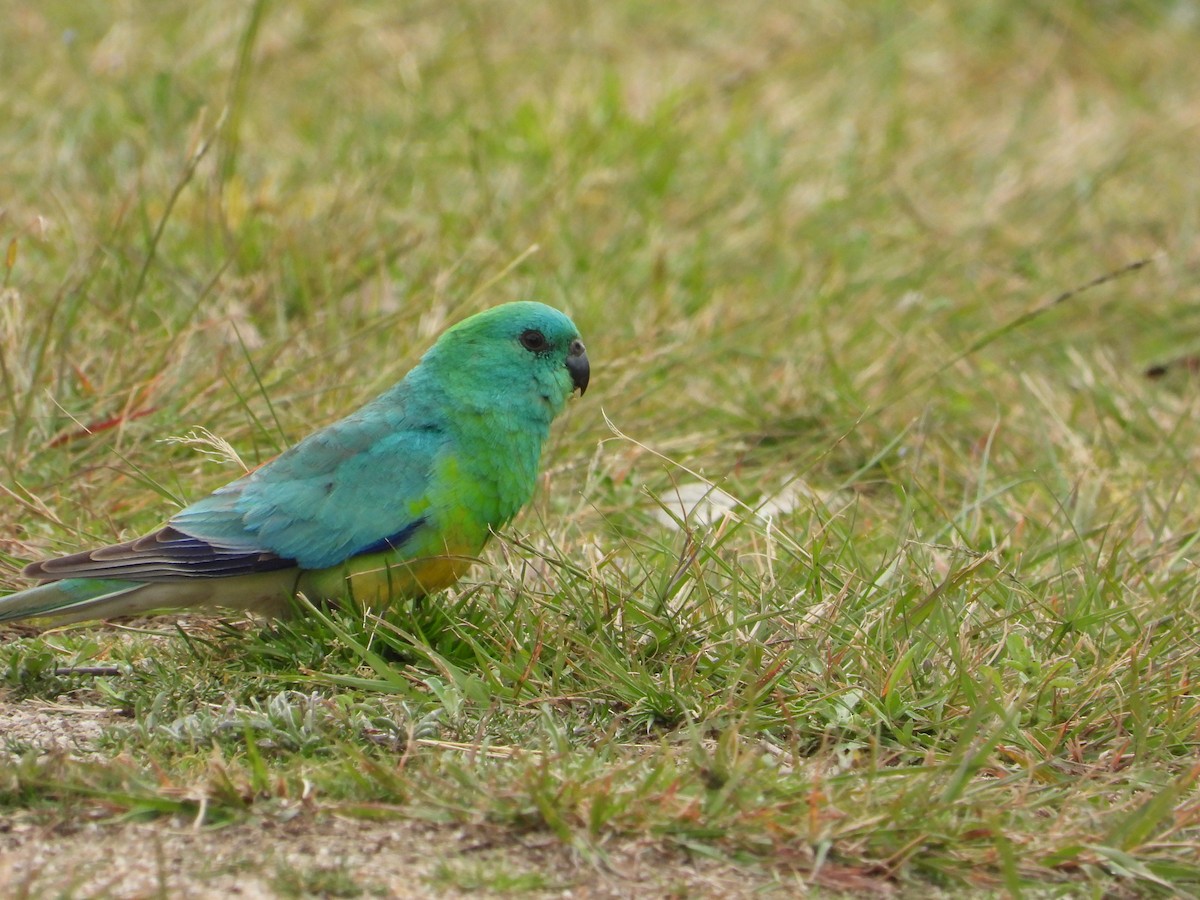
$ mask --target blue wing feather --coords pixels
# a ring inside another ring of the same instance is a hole
[[[414,410],[405,381],[356,413],[312,435],[267,464],[180,511],[161,530],[133,541],[33,564],[25,569],[28,576],[50,581],[74,577],[119,578],[134,581],[156,581],[238,575],[289,568],[322,569],[339,563],[355,555],[401,548],[432,524],[426,508],[429,483],[436,458],[445,450],[445,431],[436,415],[436,395],[427,386],[420,409]]]
[[[445,434],[434,414],[411,409],[403,383],[356,413],[316,433],[257,470],[177,513],[168,526],[219,548],[246,552],[265,552],[296,561],[301,568],[317,569],[335,565],[357,554],[399,547],[427,524],[427,517],[414,510],[425,497],[434,461],[445,445]]]

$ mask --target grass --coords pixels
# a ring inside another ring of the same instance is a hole
[[[242,470],[165,439],[205,427],[252,465],[390,385],[448,322],[501,301],[535,296],[571,311],[589,343],[594,386],[557,427],[540,496],[458,591],[375,618],[317,611],[294,623],[158,622],[134,629],[9,630],[0,649],[0,672],[9,705],[72,697],[124,715],[83,760],[13,742],[0,769],[0,809],[50,822],[77,815],[208,823],[330,814],[412,818],[552,836],[597,866],[620,837],[730,862],[763,884],[895,885],[906,891],[1193,893],[1200,890],[1197,512],[1197,353],[1196,10],[1194,3],[669,4],[161,4],[139,11],[50,1],[17,13],[0,35],[4,266],[0,313],[0,556],[9,588],[26,560],[136,535]],[[488,862],[443,864],[431,884],[513,891],[562,890],[561,880]],[[281,894],[343,896],[377,889],[343,868],[278,872]],[[1059,294],[1142,258],[1150,265],[1055,303]],[[98,679],[68,669],[99,664],[121,671]]]

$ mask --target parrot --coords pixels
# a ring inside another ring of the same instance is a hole
[[[273,459],[175,513],[162,528],[133,540],[29,564],[22,573],[40,584],[0,598],[0,622],[47,617],[65,623],[192,608],[219,608],[276,617],[287,615],[299,593],[314,602],[352,600],[369,608],[383,607],[393,598],[418,598],[449,588],[473,565],[494,532],[506,525],[532,497],[549,428],[577,390],[582,397],[589,383],[589,361],[578,329],[566,314],[536,301],[504,303],[466,318],[446,330],[398,383],[348,416],[309,435]]]

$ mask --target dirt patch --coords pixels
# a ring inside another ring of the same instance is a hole
[[[29,897],[184,898],[264,898],[292,896],[427,898],[511,894],[581,898],[793,896],[804,887],[802,881],[774,881],[724,864],[632,841],[606,848],[603,860],[587,860],[547,835],[518,836],[496,828],[437,825],[410,821],[364,822],[329,815],[308,822],[243,824],[215,830],[195,830],[160,823],[116,826],[92,824],[47,826],[0,819],[0,895]]]
[[[97,757],[96,744],[105,728],[127,720],[115,711],[81,703],[33,701],[17,704],[6,703],[0,700],[0,759],[19,757],[32,750],[40,754],[59,752],[77,759],[87,759]]]

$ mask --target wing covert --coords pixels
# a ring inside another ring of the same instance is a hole
[[[260,468],[181,511],[167,523],[175,529],[211,544],[244,552],[265,552],[294,561],[304,569],[327,568],[362,552],[374,552],[386,546],[395,549],[414,538],[429,522],[427,490],[434,461],[446,442],[443,431],[424,422],[418,428],[371,403],[357,413],[314,434]]]

